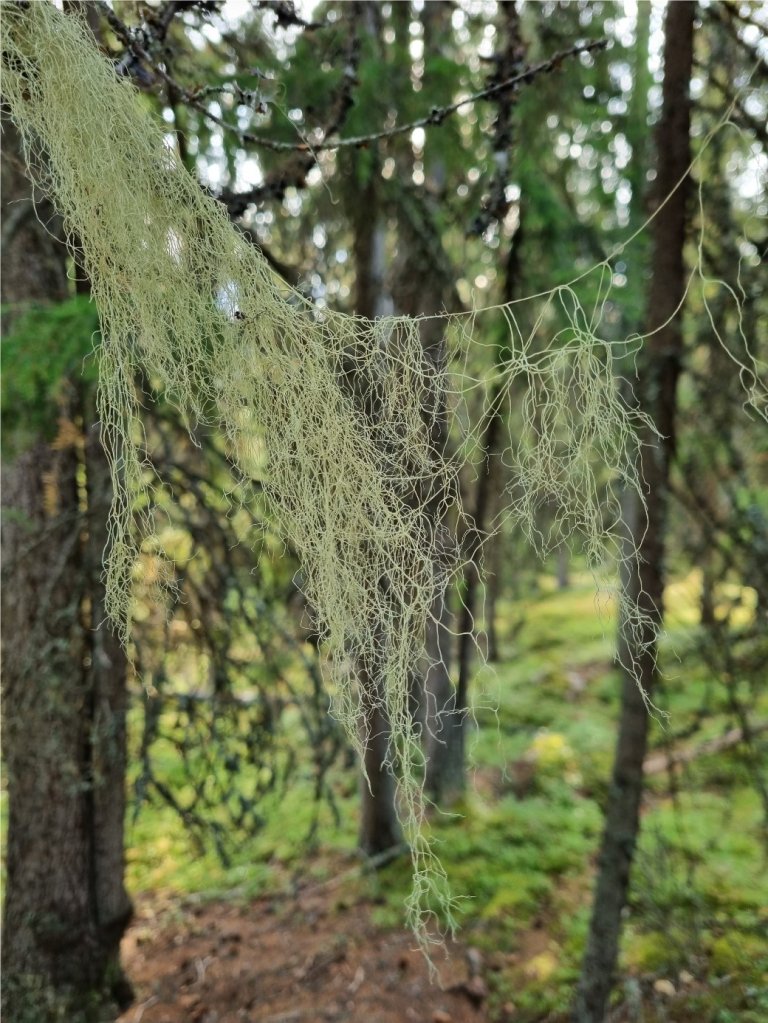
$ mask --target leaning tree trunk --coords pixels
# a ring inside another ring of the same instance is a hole
[[[125,750],[125,658],[104,622],[103,593],[100,577],[110,490],[105,458],[93,430],[83,433],[79,385],[62,383],[62,404],[46,411],[51,433],[29,436],[29,423],[4,438],[6,444],[24,442],[24,450],[3,468],[2,625],[4,667],[3,738],[9,806],[3,957],[3,1019],[15,1023],[102,1018],[106,1005],[125,1002],[129,990],[119,970],[119,942],[132,907],[123,885],[123,830]],[[45,202],[33,206],[16,132],[4,122],[2,174],[4,208],[2,301],[10,310],[3,324],[7,332],[28,304],[59,301],[67,296],[66,252],[57,219]]]
[[[625,634],[620,641],[623,671],[619,732],[601,848],[588,941],[573,1014],[576,1023],[598,1023],[604,1019],[616,968],[622,912],[627,902],[630,872],[640,825],[639,815],[643,788],[643,763],[647,748],[649,715],[640,686],[652,697],[656,678],[657,630],[661,621],[664,583],[663,564],[670,467],[674,453],[676,392],[683,347],[680,309],[685,295],[684,247],[686,231],[686,189],[685,184],[673,193],[652,227],[652,274],[648,298],[648,332],[640,384],[643,409],[652,415],[662,439],[647,435],[642,452],[642,470],[647,488],[647,518],[639,517],[635,539],[639,554],[637,569],[630,574],[629,595],[648,618],[640,636]],[[684,0],[667,5],[662,116],[656,132],[657,167],[656,204],[660,203],[684,177],[690,161],[690,112],[689,89],[693,55],[694,2]],[[636,674],[626,669],[634,661]]]

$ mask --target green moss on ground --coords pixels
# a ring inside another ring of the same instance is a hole
[[[472,743],[472,782],[459,817],[435,816],[432,823],[437,848],[458,896],[462,940],[479,947],[494,966],[492,1004],[514,1003],[518,1020],[566,1019],[585,938],[594,858],[602,823],[600,808],[611,764],[619,679],[610,662],[611,622],[601,626],[594,614],[594,594],[587,576],[567,592],[546,592],[528,607],[525,627],[493,674],[486,668]],[[761,806],[736,749],[696,759],[679,778],[676,798],[670,798],[666,774],[651,778],[623,949],[624,980],[616,997],[627,1002],[641,997],[646,1020],[759,1023],[768,1011],[764,978],[768,973],[768,877],[764,868]],[[168,810],[148,806],[130,831],[129,878],[133,890],[173,889],[183,892],[259,894],[277,873],[324,871],[342,853],[348,866],[355,842],[356,786],[347,772],[334,782],[341,801],[341,830],[326,815],[319,855],[309,856],[305,841],[313,813],[308,783],[295,785],[257,838],[236,853],[231,868],[222,868],[212,851],[193,859],[182,826]],[[384,926],[400,926],[412,874],[403,859],[377,873],[359,877],[340,890],[339,903],[373,901],[375,921]],[[664,708],[671,715],[669,731],[681,730],[712,687],[704,666],[688,652],[682,661],[669,652],[670,679],[664,689]],[[721,701],[701,733],[689,740],[694,745],[730,726]],[[653,743],[662,748],[669,733],[654,725]],[[522,764],[531,775],[521,780]]]

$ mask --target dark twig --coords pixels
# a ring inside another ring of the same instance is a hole
[[[281,201],[289,187],[303,188],[307,175],[317,162],[315,151],[306,148],[300,151],[294,151],[289,159],[281,166],[268,174],[264,182],[244,192],[235,193],[224,190],[218,198],[227,206],[230,217],[239,217],[250,205],[272,200]],[[345,71],[333,101],[326,125],[321,129],[324,137],[340,131],[353,104],[353,92],[358,80],[358,71],[361,54],[360,36],[358,29],[361,13],[361,5],[356,3],[351,6],[350,26],[346,51],[343,58]]]
[[[763,34],[767,27],[758,21],[750,19],[741,14],[735,4],[727,3],[703,8],[703,12],[707,18],[723,27],[728,33],[734,42],[745,51],[749,58],[754,61],[757,69],[764,78],[768,73],[768,65],[757,47],[751,45],[740,33],[740,27],[747,27],[756,28]]]
[[[752,132],[764,147],[768,148],[768,129],[763,122],[748,112],[740,94],[735,94],[726,83],[720,81],[710,64],[696,59],[695,64],[698,69],[708,74],[710,83],[723,97],[728,104],[733,106],[740,120],[748,130]],[[722,116],[722,108],[718,106],[708,108],[700,105],[702,109],[707,109],[717,117]]]
[[[271,11],[275,15],[277,26],[283,29],[294,26],[299,27],[307,31],[322,27],[323,22],[309,22],[301,18],[296,11],[295,4],[286,0],[257,0],[257,8]]]
[[[277,151],[331,150],[346,147],[367,147],[373,143],[411,132],[416,128],[440,125],[450,116],[465,106],[490,97],[523,84],[528,84],[541,74],[547,74],[559,68],[563,61],[571,57],[604,49],[607,44],[606,38],[578,45],[555,54],[547,60],[528,68],[513,77],[487,87],[456,102],[442,107],[433,107],[428,114],[408,123],[368,134],[338,139],[322,138],[316,141],[297,143],[288,143],[244,132],[221,121],[222,126],[238,134],[243,140]]]
[[[491,97],[524,84],[530,84],[537,76],[554,72],[566,59],[586,53],[601,51],[607,46],[608,40],[604,38],[573,46],[557,53],[546,60],[527,68],[515,76],[493,84],[454,103],[431,109],[428,114],[406,124],[366,134],[340,139],[330,138],[338,129],[334,126],[314,130],[318,137],[297,143],[285,142],[243,130],[212,113],[199,99],[196,93],[185,89],[158,64],[103,0],[96,0],[111,27],[132,53],[148,65],[155,74],[174,90],[179,99],[214,123],[237,136],[242,143],[254,144],[273,151],[307,153],[349,147],[364,148],[376,142],[412,132],[416,128],[440,125],[450,116],[469,104]]]

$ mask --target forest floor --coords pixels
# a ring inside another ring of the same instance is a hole
[[[135,1002],[120,1018],[119,1023],[309,1023],[324,1021],[380,1023],[480,1023],[489,1019],[486,1009],[485,960],[477,950],[452,944],[447,961],[441,954],[438,964],[442,982],[431,983],[427,964],[410,931],[379,926],[372,920],[372,904],[346,904],[336,887],[315,886],[288,899],[265,897],[238,904],[221,900],[196,904],[158,905],[145,897],[138,902],[136,918],[122,945],[124,964],[135,988]]]
[[[313,803],[308,782],[289,786],[264,811],[265,826],[254,838],[235,838],[226,869],[208,847],[195,848],[173,810],[152,800],[128,821],[128,882],[136,900],[136,917],[125,939],[123,960],[137,997],[119,1023],[409,1023],[566,1023],[587,932],[593,875],[613,752],[619,678],[612,664],[614,621],[597,606],[591,578],[579,578],[563,593],[542,582],[536,599],[528,603],[521,629],[512,606],[502,608],[502,660],[475,680],[476,722],[471,734],[472,764],[466,796],[457,813],[430,822],[458,904],[459,942],[441,966],[444,986],[431,984],[427,966],[404,922],[404,903],[412,884],[408,856],[378,871],[364,871],[356,850],[358,781],[354,770],[339,764],[332,779],[336,810]],[[666,676],[658,694],[670,720],[653,719],[642,833],[633,872],[633,893],[624,923],[621,971],[611,1023],[762,1023],[768,1018],[768,873],[765,869],[765,808],[754,782],[754,764],[731,738],[735,725],[727,691],[716,684],[701,657],[691,580],[671,584],[666,593],[668,631],[661,653]],[[752,696],[747,677],[738,691],[749,706],[764,764],[768,695]],[[168,753],[164,767],[168,783],[184,787],[177,758]],[[672,749],[678,759],[676,770],[658,769]]]
[[[531,1002],[556,944],[547,918],[540,918],[515,940],[515,952],[483,952],[467,942],[454,942],[436,961],[439,977],[434,981],[410,931],[376,923],[377,900],[362,898],[354,886],[319,885],[285,896],[242,899],[138,898],[135,918],[123,942],[123,964],[134,988],[134,1001],[116,1023],[420,1023],[566,1023],[569,1014],[563,1005],[554,1010],[546,997],[541,998],[539,1012]],[[761,1017],[724,1008],[715,985],[682,969],[672,981],[650,974],[631,976],[610,1016],[611,1023],[732,1023]],[[522,1002],[517,1003],[502,979],[508,970],[515,970]]]

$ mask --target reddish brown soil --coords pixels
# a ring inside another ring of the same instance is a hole
[[[430,983],[427,965],[409,932],[378,929],[371,920],[371,904],[339,905],[338,892],[316,889],[290,900],[263,898],[244,906],[226,902],[215,902],[174,910],[164,909],[159,917],[153,904],[142,902],[122,948],[125,967],[135,987],[136,1002],[120,1017],[120,1023],[356,1023],[486,1023],[485,990],[478,954],[452,945],[449,961],[438,962],[445,987]]]

